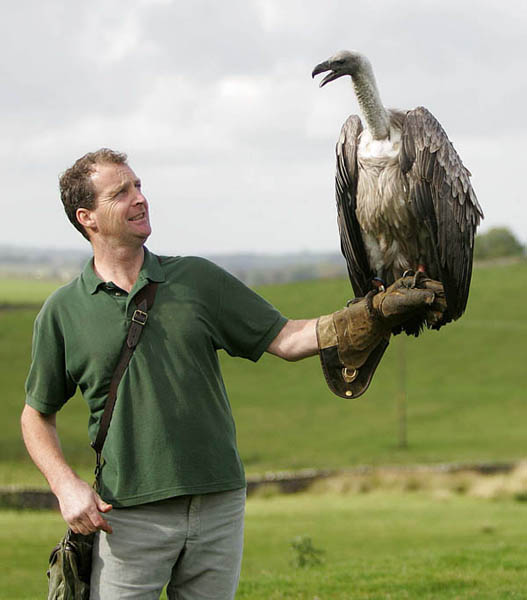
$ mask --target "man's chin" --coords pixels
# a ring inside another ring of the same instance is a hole
[[[151,231],[148,233],[141,234],[137,236],[140,241],[144,244],[150,236],[151,235]]]
[[[150,236],[152,232],[152,230],[150,226],[148,226],[135,231],[134,233],[134,237],[141,240],[146,241]]]
[[[149,231],[139,232],[135,232],[131,235],[129,234],[126,238],[126,242],[123,238],[124,245],[131,247],[141,247],[147,240],[150,236],[151,230]]]

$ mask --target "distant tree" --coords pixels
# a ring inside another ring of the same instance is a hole
[[[525,248],[508,228],[504,227],[495,227],[482,234],[477,235],[475,240],[474,257],[477,260],[484,260],[504,257],[521,256],[525,254]]]

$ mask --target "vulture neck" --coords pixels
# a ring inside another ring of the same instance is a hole
[[[357,73],[352,76],[352,81],[359,105],[364,116],[368,127],[374,139],[380,140],[389,138],[390,128],[390,121],[388,112],[382,104],[372,69],[370,65],[364,65]]]

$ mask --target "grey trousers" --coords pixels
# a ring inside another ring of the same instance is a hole
[[[240,489],[235,491],[179,497],[129,508],[114,509],[105,515],[114,530],[112,534],[99,532],[94,545],[90,600],[158,600],[166,584],[168,600],[230,600],[234,598],[239,579],[243,544],[243,531],[246,489]]]

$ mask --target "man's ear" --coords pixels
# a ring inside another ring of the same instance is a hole
[[[82,207],[76,210],[76,217],[78,221],[84,228],[88,232],[96,230],[96,222],[93,216],[93,212],[88,209]]]

